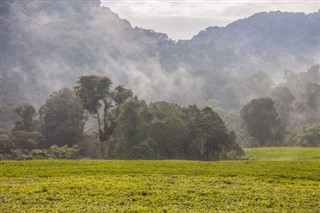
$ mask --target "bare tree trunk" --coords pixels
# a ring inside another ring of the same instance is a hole
[[[103,156],[103,132],[101,128],[101,124],[99,112],[98,111],[96,112],[97,116],[98,125],[99,133],[99,137],[100,145],[99,150],[100,158],[104,157]]]

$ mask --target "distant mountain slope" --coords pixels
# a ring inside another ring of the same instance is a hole
[[[310,13],[312,14],[279,12],[263,12],[255,14],[247,18],[236,21],[224,27],[209,27],[195,36],[190,40],[182,41],[178,42],[179,50],[185,62],[194,69],[215,69],[224,70],[234,73],[250,73],[258,71],[262,71],[267,73],[271,76],[277,78],[281,77],[284,69],[303,70],[312,64],[319,63],[320,57],[320,12]]]
[[[130,88],[141,97],[150,101],[165,100],[187,104],[209,99],[216,98],[216,94],[228,95],[228,90],[220,89],[218,93],[209,91],[217,88],[218,84],[212,85],[212,80],[216,80],[216,75],[221,79],[227,79],[223,85],[235,85],[232,81],[238,76],[249,76],[259,71],[263,71],[273,78],[281,76],[284,69],[305,70],[312,65],[319,62],[319,22],[320,12],[310,14],[273,12],[256,14],[248,18],[236,21],[225,27],[210,27],[190,40],[175,42],[165,34],[139,28],[133,28],[128,21],[120,19],[118,15],[107,8],[101,8],[99,0],[67,1],[63,0],[47,1],[41,1],[1,0],[0,5],[1,30],[0,34],[1,44],[1,109],[6,108],[10,109],[18,103],[27,101],[41,104],[50,93],[64,86],[72,87],[80,75],[101,74],[110,76],[116,84],[123,84]]]
[[[311,55],[319,52],[320,36],[320,13],[317,12],[309,14],[299,13],[278,12],[263,12],[255,14],[247,18],[236,21],[224,27],[209,27],[192,38],[188,43],[195,44],[203,44],[212,43],[219,47],[224,47],[222,46],[241,48],[240,49],[248,51],[270,51],[274,52],[278,51],[300,56]]]
[[[49,93],[64,86],[72,87],[79,76],[86,74],[103,74],[108,75],[117,83],[129,85],[133,82],[141,80],[141,84],[134,87],[139,93],[139,87],[144,89],[143,80],[144,71],[152,72],[161,67],[155,58],[158,54],[156,53],[158,40],[169,40],[164,35],[145,30],[132,28],[129,22],[121,19],[107,8],[100,8],[100,1],[65,1],[61,0],[53,1],[24,1],[6,0],[1,2],[1,40],[2,78],[6,84],[15,85],[16,94],[23,93],[23,99],[18,101],[29,101],[42,102]]]

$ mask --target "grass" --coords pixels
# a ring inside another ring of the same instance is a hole
[[[320,160],[320,148],[295,147],[270,147],[264,148],[266,147],[262,148],[249,148],[245,149],[245,154],[244,159],[255,160],[279,161],[302,160]]]
[[[8,161],[0,162],[0,212],[319,212],[320,206],[319,200],[320,194],[320,162],[309,150],[310,156],[305,160],[301,160],[301,157],[291,158],[281,161],[276,155],[268,161],[264,161],[263,149],[248,149],[246,158],[258,160],[225,161],[211,162],[183,161],[116,161],[94,160],[45,160],[23,161]],[[265,148],[266,155],[271,156],[269,148]],[[282,148],[277,148],[272,152],[283,152]],[[291,152],[297,152],[294,147]]]

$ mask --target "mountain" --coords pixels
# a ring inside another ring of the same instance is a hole
[[[297,56],[311,56],[319,53],[320,36],[320,13],[317,12],[309,14],[299,13],[292,13],[276,11],[277,12],[261,12],[244,19],[238,20],[224,27],[209,27],[192,38],[188,43],[195,44],[206,44],[211,43],[219,47],[223,47],[228,46],[235,47],[248,52],[266,51],[271,52],[283,52]]]
[[[223,103],[227,95],[230,100],[226,106],[238,106],[242,101],[231,97],[239,95],[234,85],[242,85],[243,81],[236,79],[255,79],[256,72],[264,82],[269,82],[268,76],[275,79],[281,77],[284,69],[305,70],[312,65],[319,62],[319,12],[310,14],[273,12],[256,14],[248,18],[236,21],[225,27],[210,27],[188,40],[175,42],[165,34],[131,26],[128,21],[122,19],[108,8],[100,7],[99,0],[66,1],[61,0],[43,1],[0,0],[1,39],[1,114],[3,119],[4,112],[8,112],[17,104],[23,102],[32,102],[41,105],[50,93],[63,87],[73,87],[79,76],[91,74],[108,75],[116,85],[122,84],[132,89],[139,97],[152,101],[165,100],[185,104],[195,103],[203,100],[216,99]]]
[[[200,32],[190,40],[180,41],[177,44],[185,59],[184,62],[194,69],[217,69],[240,74],[262,71],[277,79],[283,76],[283,70],[287,69],[300,70],[304,70],[312,64],[319,63],[320,31],[320,11],[311,14],[282,12],[278,11],[276,12],[261,12],[244,19],[238,20],[224,27],[210,27]]]

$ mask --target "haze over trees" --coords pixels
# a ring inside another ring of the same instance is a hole
[[[71,88],[81,75],[108,75],[115,83],[129,88],[140,97],[148,101],[167,101],[186,105],[214,99],[218,100],[223,107],[239,107],[250,101],[253,90],[259,92],[261,97],[264,90],[256,90],[251,87],[247,93],[240,97],[236,93],[239,88],[243,87],[243,82],[237,80],[239,77],[245,79],[261,71],[272,80],[278,81],[283,75],[283,70],[288,69],[300,72],[319,62],[319,12],[309,13],[260,12],[242,20],[237,20],[224,27],[209,27],[190,40],[180,41],[173,41],[165,34],[139,28],[133,28],[129,22],[121,19],[108,8],[101,8],[99,0],[71,1],[30,1],[4,0],[0,2],[1,18],[1,45],[2,71],[0,80],[2,85],[1,96],[3,100],[0,107],[3,118],[1,125],[10,126],[15,119],[15,115],[10,113],[14,107],[22,102],[32,102],[39,106],[53,92],[65,87]],[[217,75],[222,75],[222,80],[227,79],[228,87],[211,91],[211,85],[218,85],[212,81]]]
[[[270,98],[261,98],[257,99],[253,99],[241,109],[241,116],[244,121],[249,133],[254,139],[258,144],[258,146],[272,146],[277,145],[281,143],[281,135],[279,119],[278,114],[274,106],[274,101]]]
[[[190,40],[174,41],[164,34],[132,26],[109,9],[100,7],[99,0],[73,1],[34,1],[2,0],[0,4],[1,33],[1,75],[0,106],[1,152],[14,156],[28,157],[33,149],[38,157],[56,156],[69,158],[83,156],[91,157],[160,159],[167,158],[213,160],[235,158],[241,154],[240,147],[263,146],[319,146],[320,112],[320,74],[319,57],[320,12],[309,13],[261,12],[223,27],[208,27]]]
[[[22,118],[32,118],[23,126],[19,120],[16,124],[11,136],[0,140],[2,158],[14,157],[25,158],[65,158],[80,157],[79,153],[86,153],[83,157],[96,156],[101,158],[130,159],[189,159],[206,160],[235,159],[243,154],[242,148],[236,144],[234,132],[228,130],[218,114],[208,107],[201,109],[194,105],[185,108],[178,105],[165,102],[160,102],[147,104],[144,100],[139,100],[130,90],[118,85],[112,90],[112,82],[107,76],[81,76],[75,87],[75,91],[65,88],[53,93],[40,108],[40,113],[37,130],[29,128],[36,112],[33,106],[27,104],[19,105],[15,110]],[[84,133],[85,111],[97,120],[98,128],[96,132],[87,133],[87,139]],[[97,138],[100,142],[99,147],[90,151],[97,153],[87,153],[92,143]],[[32,129],[34,132],[28,133]],[[22,141],[17,144],[17,140]]]

